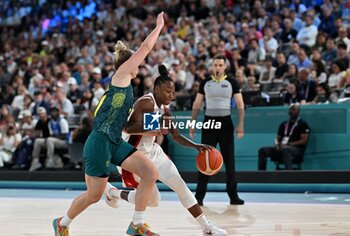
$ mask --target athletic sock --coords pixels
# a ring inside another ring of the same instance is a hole
[[[120,190],[113,187],[114,188],[109,189],[109,193],[112,197],[121,198],[120,194],[121,196],[121,191]]]
[[[135,211],[134,213],[133,220],[133,224],[136,225],[142,224],[144,223],[143,219],[144,217],[144,213],[146,212],[142,211]]]
[[[197,222],[201,225],[203,229],[207,229],[206,228],[210,227],[210,225],[204,214],[202,214],[196,218]]]
[[[59,226],[68,227],[70,223],[71,223],[73,219],[71,219],[67,214],[63,217],[62,218],[59,224],[61,225]]]

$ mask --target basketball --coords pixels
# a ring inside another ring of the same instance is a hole
[[[222,154],[216,149],[209,150],[211,151],[206,150],[205,152],[200,152],[197,156],[196,161],[196,165],[199,171],[204,174],[209,176],[217,174],[220,170],[222,166],[223,162]]]

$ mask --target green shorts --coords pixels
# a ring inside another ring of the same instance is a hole
[[[110,173],[110,163],[117,166],[121,166],[122,162],[136,151],[135,147],[128,143],[123,140],[122,139],[119,145],[111,142],[106,136],[95,131],[92,131],[87,140],[84,146],[83,153],[83,157],[85,169],[85,173],[89,176],[104,177],[108,177]]]

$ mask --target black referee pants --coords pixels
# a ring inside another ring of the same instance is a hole
[[[217,122],[221,122],[221,129],[202,129],[202,144],[206,144],[215,147],[219,143],[226,171],[226,190],[231,200],[237,198],[237,184],[235,181],[235,172],[234,149],[234,128],[231,116],[219,117],[215,117],[205,116],[204,122],[211,120]],[[205,196],[207,189],[207,185],[209,180],[209,176],[198,172],[198,179],[195,197],[199,201],[197,202],[202,202]]]

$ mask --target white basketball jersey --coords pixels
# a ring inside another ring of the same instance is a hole
[[[151,152],[152,149],[154,144],[155,138],[155,136],[141,136],[141,138],[136,147],[138,150],[146,152]],[[163,115],[165,111],[165,106],[163,105],[160,107],[157,106],[153,93],[149,93],[139,98],[135,103],[135,104],[141,100],[146,98],[150,98],[153,100],[154,104],[154,108],[153,112],[158,112]],[[124,139],[127,143],[129,140],[131,135],[124,132],[122,134],[123,141]],[[133,111],[132,110],[129,117],[130,117]]]

